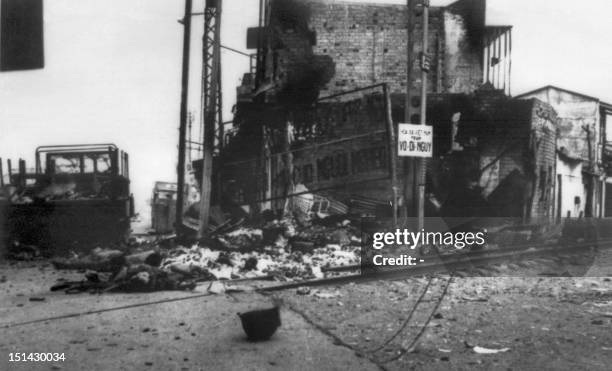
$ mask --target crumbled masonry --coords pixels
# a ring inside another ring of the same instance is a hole
[[[323,268],[360,264],[360,240],[358,229],[355,229],[347,219],[331,223],[317,217],[298,223],[294,217],[287,217],[280,220],[272,220],[260,226],[239,227],[233,230],[210,237],[205,243],[188,246],[175,245],[165,246],[157,242],[150,243],[134,240],[129,254],[121,250],[96,248],[87,254],[75,255],[70,258],[57,258],[52,261],[56,268],[86,270],[85,280],[77,282],[62,282],[53,286],[52,291],[64,290],[68,293],[87,291],[99,292],[112,291],[139,292],[193,289],[196,282],[206,281],[263,278],[285,281],[299,281],[324,277]]]

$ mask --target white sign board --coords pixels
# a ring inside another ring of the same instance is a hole
[[[407,157],[421,157],[428,158],[432,157],[433,149],[433,127],[426,125],[404,124],[399,124],[398,141],[398,156]]]

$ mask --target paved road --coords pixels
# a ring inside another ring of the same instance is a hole
[[[367,284],[319,288],[324,296],[298,295],[296,289],[278,293],[290,307],[300,311],[308,320],[285,308],[282,313],[283,325],[272,341],[264,343],[246,343],[236,312],[269,306],[269,299],[252,293],[204,296],[204,286],[195,292],[168,292],[145,294],[68,295],[48,292],[48,288],[60,277],[82,280],[82,273],[73,275],[36,264],[21,269],[0,263],[0,370],[313,370],[367,370],[379,368],[366,358],[357,357],[357,351],[384,365],[389,370],[490,370],[527,369],[568,370],[583,369],[607,371],[612,360],[612,337],[609,330],[612,323],[612,284],[610,280],[612,261],[611,250],[601,250],[587,266],[570,262],[510,268],[511,264],[500,268],[500,276],[513,275],[517,277],[456,278],[415,349],[394,362],[384,363],[404,344],[408,344],[426,322],[446,277],[437,278],[419,309],[400,335],[393,338],[424,288],[427,280],[414,278],[396,282],[374,282]],[[59,363],[8,363],[8,352],[64,352],[67,361]],[[549,272],[571,272],[575,270],[592,277],[582,278],[546,278],[538,274]],[[465,344],[510,351],[482,356]],[[329,333],[355,351],[338,345],[322,332]],[[370,352],[388,339],[394,340],[381,351]],[[44,301],[30,301],[30,297],[45,297]]]
[[[48,286],[54,282],[52,269],[29,268],[19,271],[2,266],[0,276],[6,276],[7,281],[0,285],[0,325],[2,332],[0,339],[0,370],[242,370],[373,370],[378,368],[366,359],[358,357],[349,349],[333,344],[333,340],[312,327],[299,315],[286,309],[282,311],[283,324],[271,341],[259,343],[247,343],[236,313],[270,306],[269,299],[253,293],[246,294],[202,296],[190,299],[138,306],[148,303],[194,296],[202,293],[169,292],[131,295],[113,294],[94,296],[88,294],[70,295],[48,292]],[[38,363],[28,362],[10,363],[9,352],[52,352],[65,353],[65,362]],[[19,325],[28,321],[88,312],[99,310],[103,312]],[[46,297],[44,302],[31,302],[29,297]],[[132,305],[125,309],[112,309]]]

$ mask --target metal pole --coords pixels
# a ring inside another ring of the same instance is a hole
[[[24,187],[25,187],[26,183],[26,178],[25,180],[26,172],[26,164],[25,160],[21,159],[20,158],[18,163],[19,179],[19,186]],[[81,167],[83,166],[83,161],[81,161]],[[83,173],[82,168],[81,170]]]
[[[218,96],[216,101],[217,107],[217,128],[216,126],[218,141],[218,151],[219,155],[218,160],[222,159],[221,153],[222,154],[224,147],[224,139],[225,133],[223,119],[223,103],[222,80],[222,68],[220,60],[218,64],[217,83],[217,91]],[[223,185],[222,171],[223,167],[221,162],[219,161],[216,171],[216,187],[215,198],[217,203],[221,205],[222,199],[222,183]],[[221,59],[221,45],[219,45],[217,58]],[[217,22],[219,22],[221,18],[217,18]],[[220,17],[219,13],[216,17]]]
[[[428,48],[429,6],[429,1],[425,0],[423,3],[423,51],[421,63],[421,75],[422,83],[421,87],[420,122],[421,125],[426,125],[427,92],[427,88],[428,68],[425,67],[426,61],[428,57]],[[418,175],[417,184],[418,189],[417,202],[418,207],[417,214],[418,221],[417,230],[418,232],[424,228],[424,211],[425,193],[426,171],[426,159],[419,157],[418,162],[417,177]]]
[[[220,62],[218,67],[217,82],[217,93],[218,95],[216,105],[217,103],[217,120],[218,128],[216,128],[218,131],[218,145],[219,153],[221,153],[223,149],[224,145],[223,140],[225,133],[223,119],[223,93],[221,88],[222,86],[222,67]],[[219,47],[217,58],[221,57]],[[219,19],[216,20],[219,21]]]
[[[185,0],[185,12],[184,23],[182,73],[181,97],[180,114],[179,141],[177,175],[177,190],[176,213],[175,229],[177,234],[182,225],[184,201],[185,175],[185,161],[186,139],[187,112],[188,96],[189,69],[190,49],[191,19],[192,0]]]
[[[192,159],[192,152],[193,148],[192,141],[192,128],[193,116],[190,111],[188,118],[188,124],[186,138],[187,138],[186,143],[186,147],[187,163],[191,165]]]
[[[2,158],[0,158],[0,187],[3,187],[4,185],[4,178],[3,167]]]
[[[512,34],[510,31],[509,36],[508,57],[508,95],[510,96],[512,91],[511,88],[511,84],[512,64]]]
[[[201,183],[200,215],[199,226],[197,237],[200,239],[206,235],[208,229],[210,212],[212,165],[216,132],[215,123],[216,118],[217,100],[220,65],[220,43],[222,0],[216,0],[216,11],[212,65],[209,92],[206,107],[204,121],[203,154],[203,163]]]
[[[389,143],[390,170],[392,190],[393,225],[395,229],[398,227],[398,203],[397,205],[398,197],[397,174],[397,141],[392,116],[392,105],[388,85],[385,83],[383,87],[385,106],[386,122],[387,126]]]
[[[11,159],[7,159],[7,166],[9,179],[8,184],[11,185],[12,185],[12,164]]]
[[[408,13],[407,18],[407,59],[406,86],[404,118],[404,123],[412,123],[411,118],[413,114],[413,110],[411,105],[413,81],[412,74],[414,61],[413,57],[414,41],[415,17],[416,0],[407,0],[407,9]],[[414,203],[416,190],[415,189],[415,176],[416,162],[414,158],[407,158],[403,159],[403,165],[405,177],[404,184],[404,207],[401,209],[403,224],[407,221],[408,211],[415,209]]]
[[[255,75],[255,89],[259,88],[260,83],[262,83],[263,75],[262,68],[263,70],[264,49],[263,51],[264,42],[263,27],[265,24],[265,0],[259,0],[259,18],[258,25],[257,46],[257,50],[255,68],[256,68]]]

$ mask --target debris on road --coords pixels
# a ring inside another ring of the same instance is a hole
[[[305,280],[325,277],[321,268],[358,264],[360,260],[360,240],[348,223],[335,223],[331,226],[324,226],[313,223],[299,224],[296,219],[288,217],[281,220],[270,220],[259,228],[249,227],[240,227],[230,232],[212,237],[203,243],[190,247],[179,247],[169,252],[161,264],[162,269],[194,275],[210,274],[212,279],[230,279],[252,278],[272,275],[281,280]]]
[[[272,278],[282,281],[296,281],[325,278],[325,274],[339,274],[332,272],[323,273],[328,267],[356,265],[360,262],[360,238],[357,231],[343,215],[311,216],[304,214],[299,218],[288,216],[279,220],[270,218],[258,224],[241,225],[222,233],[212,234],[202,242],[191,247],[164,243],[139,241],[134,240],[127,249],[96,248],[85,254],[72,253],[72,257],[52,259],[52,263],[56,269],[86,270],[84,280],[75,282],[63,282],[53,286],[52,291],[64,290],[68,293],[118,291],[133,292],[162,290],[193,289],[197,282],[223,280],[267,279]]]
[[[133,251],[129,254],[119,250],[96,248],[88,254],[79,256],[75,254],[70,258],[60,258],[52,260],[52,264],[58,269],[84,270],[85,279],[80,281],[61,282],[51,287],[51,291],[63,290],[67,293],[119,291],[126,292],[148,292],[162,290],[186,290],[195,288],[195,283],[191,278],[179,273],[164,270],[159,267],[162,260],[162,252],[154,250]]]
[[[222,282],[218,281],[212,281],[206,290],[210,293],[217,294],[221,294],[226,292],[226,288],[224,284]]]
[[[97,247],[88,254],[82,255],[73,254],[70,258],[56,258],[51,260],[51,262],[56,269],[86,269],[101,272],[112,272],[116,270],[125,263],[125,253],[119,250],[111,249],[104,249]]]
[[[311,295],[318,298],[325,299],[330,299],[340,297],[341,295],[339,291],[331,292],[322,292],[318,291]]]
[[[20,243],[17,241],[15,241],[7,247],[7,258],[11,260],[24,261],[30,261],[42,257],[43,255],[41,251],[37,246]]]
[[[481,347],[479,346],[473,346],[473,351],[478,354],[494,354],[506,352],[510,350],[510,348],[493,349]]]
[[[256,310],[243,313],[238,313],[242,323],[242,326],[246,334],[249,341],[262,341],[269,340],[276,331],[279,326],[281,326],[280,311],[280,307],[276,306],[270,309]]]
[[[488,298],[484,297],[474,297],[465,295],[460,298],[464,301],[473,302],[484,302],[488,301]]]

